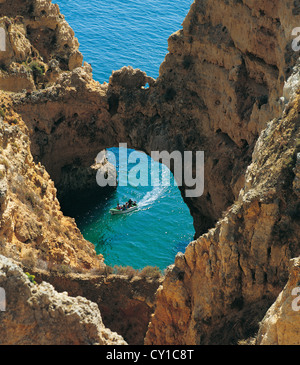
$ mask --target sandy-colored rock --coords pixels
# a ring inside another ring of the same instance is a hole
[[[299,318],[300,310],[300,258],[292,259],[292,266],[289,281],[274,303],[267,312],[260,325],[259,331],[256,340],[256,345],[300,345],[300,322]]]
[[[295,194],[294,188],[297,154],[299,150],[298,140],[300,135],[299,126],[300,99],[298,94],[281,118],[272,120],[261,134],[254,149],[252,164],[248,167],[245,178],[245,185],[235,203],[213,229],[188,246],[185,253],[177,256],[175,262],[157,294],[157,305],[146,336],[145,344],[185,345],[214,344],[233,344],[241,340],[255,335],[258,329],[258,324],[269,307],[275,300],[289,278],[290,259],[299,256],[300,251],[299,244],[300,227],[299,222],[299,196]],[[295,344],[295,339],[291,341],[292,333],[297,334],[299,318],[293,314],[292,318],[297,321],[293,328],[287,313],[286,320],[278,314],[282,321],[282,334],[285,328],[291,332],[291,338],[287,333],[282,342]],[[275,309],[282,305],[288,308],[288,303],[283,303],[282,293],[270,313],[274,314]],[[268,315],[262,334],[275,317]],[[296,278],[284,292],[285,298],[292,285],[296,285]]]
[[[24,61],[32,54],[31,44],[26,35],[26,28],[25,24],[18,20],[14,21],[6,17],[0,19],[0,26],[5,30],[6,34],[6,50],[0,53],[0,60],[2,67],[8,69],[11,62],[17,62],[21,64]]]
[[[37,63],[45,63],[47,68],[47,63],[57,59],[60,67],[64,70],[73,70],[74,68],[82,66],[83,56],[78,50],[79,44],[74,32],[60,12],[58,5],[49,0],[32,0],[25,2],[24,1],[8,0],[0,5],[0,27],[4,29],[6,34],[6,50],[0,53],[0,65],[7,74],[2,82],[0,77],[0,85],[2,90],[17,92],[27,89],[32,90],[36,88],[44,87],[49,81],[53,81],[53,78],[49,80],[43,77],[35,78],[35,72],[29,64],[33,58]],[[17,65],[26,67],[28,82],[24,81],[24,74],[20,75],[18,73],[9,71],[11,63],[17,63]],[[28,85],[30,78],[30,73],[35,79],[33,85]],[[44,76],[46,70],[42,70],[41,76]],[[5,79],[9,79],[10,82],[5,83]]]
[[[83,59],[83,55],[78,51],[76,51],[72,53],[69,60],[69,70],[71,70],[71,71],[76,68],[82,66]]]
[[[99,275],[96,270],[92,270],[88,273],[79,274],[50,272],[46,270],[37,270],[31,271],[35,276],[37,282],[45,281],[53,285],[55,289],[59,292],[67,291],[71,297],[75,297],[79,296],[87,298],[98,305],[104,325],[112,330],[122,336],[129,345],[143,345],[144,340],[151,314],[153,313],[155,305],[155,292],[162,281],[161,277],[134,275],[131,273],[135,270],[128,268],[127,275],[125,267],[122,275],[118,274],[111,274]]]
[[[27,128],[18,115],[12,111],[10,100],[2,95],[2,108],[5,104],[5,121],[0,120],[0,142],[2,147],[0,157],[1,175],[0,173],[1,203],[0,228],[1,242],[0,249],[1,253],[26,263],[27,267],[44,266],[51,268],[55,266],[65,265],[76,270],[83,270],[92,268],[100,269],[104,266],[102,258],[97,256],[93,245],[89,242],[85,241],[76,224],[74,219],[63,216],[56,194],[57,191],[44,166],[39,163],[35,165],[31,154]]]
[[[15,262],[3,256],[0,256],[0,286],[5,292],[5,311],[0,312],[1,321],[0,322],[0,344],[5,345],[127,345],[122,337],[106,328],[103,324],[100,312],[96,304],[82,297],[71,297],[65,292],[60,293],[56,292],[52,285],[45,282],[39,284],[34,284]]]
[[[0,86],[1,90],[17,92],[24,89],[29,90],[31,90],[35,88],[34,82],[32,77],[31,74],[28,78],[28,75],[23,73],[11,74],[9,75],[5,73],[1,73],[0,76]]]

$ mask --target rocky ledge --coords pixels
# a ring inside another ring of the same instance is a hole
[[[39,285],[35,283],[31,276],[26,274],[20,269],[19,265],[4,256],[0,256],[0,287],[5,290],[5,307],[1,308],[6,310],[0,312],[0,331],[1,335],[0,342],[1,345],[125,345],[127,344],[122,337],[106,328],[103,324],[100,312],[97,305],[83,297],[70,297],[67,292],[58,293],[50,283],[43,282]]]

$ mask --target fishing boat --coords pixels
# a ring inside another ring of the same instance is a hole
[[[116,215],[125,214],[129,213],[138,209],[138,205],[136,205],[138,204],[134,205],[129,208],[123,209],[125,210],[121,209],[115,208],[110,209],[110,213],[113,215]]]

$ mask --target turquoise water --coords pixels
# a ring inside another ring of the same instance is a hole
[[[108,265],[132,266],[136,269],[140,269],[148,265],[157,266],[162,269],[173,263],[177,252],[184,252],[186,246],[193,238],[195,233],[192,219],[171,174],[170,186],[146,186],[118,186],[117,190],[106,198],[88,205],[74,207],[73,215],[84,237],[95,245],[97,253],[102,253]],[[84,60],[92,64],[94,78],[101,83],[108,80],[112,70],[117,70],[126,65],[146,71],[148,75],[156,78],[161,64],[167,52],[167,38],[180,28],[193,0],[139,0],[133,1],[109,0],[93,1],[81,0],[56,0],[67,20],[74,30],[76,36],[81,44],[80,49],[84,56]],[[138,210],[129,214],[118,216],[109,215],[109,209],[119,203],[124,203],[130,198],[138,202],[139,206]],[[151,181],[151,171],[154,161],[147,157],[143,170]],[[160,165],[160,177],[168,176],[169,170],[164,166]],[[118,149],[110,149],[117,154]]]
[[[84,237],[95,244],[97,253],[102,253],[108,265],[132,266],[136,269],[140,269],[148,265],[157,266],[162,269],[173,263],[177,252],[184,252],[186,246],[193,239],[194,233],[193,223],[187,207],[183,202],[178,188],[170,171],[163,165],[153,161],[150,157],[142,153],[137,163],[128,163],[129,179],[126,174],[122,174],[119,165],[119,148],[108,149],[117,156],[118,186],[117,190],[104,200],[80,210],[75,217],[77,223]],[[119,204],[124,203],[130,199],[138,202],[139,210],[123,215],[110,215],[109,210]],[[135,177],[143,185],[148,181],[149,186],[132,186],[134,182],[129,176]],[[139,165],[148,174],[135,174],[133,169]],[[154,178],[155,165],[159,167],[159,178]],[[120,149],[120,154],[130,154],[133,150]]]
[[[182,23],[188,12],[193,0],[53,0],[60,8],[66,19],[74,30],[80,44],[80,50],[84,56],[84,60],[92,65],[93,69],[94,79],[102,83],[108,80],[113,70],[118,70],[122,67],[130,65],[134,68],[139,68],[152,77],[157,78],[160,65],[163,61],[168,51],[168,39],[171,34],[180,29]]]

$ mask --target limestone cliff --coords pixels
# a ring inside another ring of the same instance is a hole
[[[32,91],[47,87],[46,92],[51,93],[48,88],[64,70],[70,70],[82,65],[82,58],[78,51],[78,43],[73,31],[60,13],[58,6],[47,0],[33,1],[4,1],[0,5],[0,22],[6,33],[6,52],[0,52],[1,73],[0,78],[0,89],[5,90],[0,93],[1,105],[1,214],[0,220],[1,244],[1,252],[23,262],[29,267],[35,267],[64,270],[66,266],[78,270],[86,270],[92,267],[101,271],[104,266],[102,257],[97,257],[93,245],[84,240],[73,219],[63,216],[57,197],[57,189],[40,160],[35,163],[32,154],[32,132],[36,135],[42,146],[46,139],[36,130],[31,130],[30,123],[26,124],[20,115],[16,113],[13,104],[20,99],[20,95],[33,99]],[[91,181],[96,185],[94,177],[97,170],[90,169],[83,174],[84,185]],[[23,80],[32,84],[24,89]],[[27,117],[31,118],[33,114],[29,113]],[[68,179],[65,185],[71,184]]]
[[[299,214],[299,192],[295,182],[295,168],[300,146],[299,141],[300,134],[299,127],[300,100],[298,95],[280,119],[273,119],[259,137],[253,155],[253,161],[247,170],[244,186],[237,200],[215,227],[188,246],[185,253],[177,255],[175,263],[157,294],[157,306],[146,337],[146,344],[176,344],[180,338],[180,344],[233,344],[242,339],[255,335],[260,321],[268,307],[272,304],[285,285],[289,277],[290,260],[300,255],[299,240],[300,229]]]
[[[104,325],[108,328],[122,336],[129,345],[143,345],[149,322],[155,306],[155,294],[157,289],[162,282],[162,278],[149,276],[118,274],[104,274],[100,275],[96,272],[82,273],[72,273],[50,272],[46,270],[35,269],[31,269],[31,273],[35,275],[35,280],[39,283],[43,281],[49,283],[59,292],[66,292],[73,297],[84,297],[98,305]]]
[[[0,340],[0,345],[127,345],[122,337],[112,332],[103,325],[102,319],[98,308],[96,304],[89,301],[85,298],[77,296],[76,298],[68,296],[67,292],[59,293],[54,290],[53,286],[45,282],[38,284],[34,283],[32,279],[22,271],[18,265],[10,259],[0,255],[0,287],[5,290],[5,297],[1,296],[3,302],[1,308],[6,310],[0,312],[0,331],[1,335]]]
[[[90,269],[92,267],[100,269],[104,266],[102,257],[97,257],[93,245],[85,240],[76,225],[74,219],[63,216],[56,195],[56,189],[48,173],[40,163],[36,164],[33,160],[30,150],[30,141],[27,128],[19,115],[13,112],[10,98],[1,93],[3,117],[0,121],[1,135],[1,159],[0,163],[1,174],[0,178],[1,194],[1,206],[0,227],[1,243],[0,247],[1,253],[21,261],[29,267],[36,266],[42,268],[54,269],[66,265],[76,270]]]
[[[44,87],[47,82],[52,81],[59,72],[60,69],[65,70],[73,69],[82,65],[83,56],[78,50],[79,44],[77,40],[74,36],[74,32],[61,14],[57,5],[48,0],[25,1],[17,0],[6,0],[1,2],[0,7],[1,27],[6,30],[6,52],[1,52],[0,59],[1,70],[0,77],[0,83],[1,89],[16,92],[25,89],[33,90],[37,88]]]
[[[160,68],[158,80],[150,79],[144,72],[127,67],[113,73],[108,83],[100,84],[93,80],[91,67],[83,61],[73,32],[51,0],[5,1],[0,4],[0,20],[7,31],[7,51],[1,57],[0,88],[8,92],[0,94],[3,101],[3,161],[1,189],[1,234],[5,239],[5,254],[23,258],[28,249],[35,262],[63,263],[82,269],[103,269],[103,263],[89,243],[84,241],[74,222],[62,214],[56,196],[56,190],[61,201],[70,192],[91,192],[93,197],[100,191],[89,184],[95,174],[91,169],[99,151],[126,142],[129,146],[149,153],[154,150],[205,151],[205,187],[203,197],[186,199],[182,186],[181,191],[193,217],[197,239],[189,245],[184,254],[178,254],[157,294],[155,311],[145,340],[145,344],[190,344],[233,343],[255,335],[260,321],[285,286],[289,278],[290,260],[299,256],[299,123],[298,68],[294,69],[296,82],[292,83],[290,78],[298,56],[291,48],[291,31],[300,24],[299,6],[296,1],[210,0],[195,0],[180,30],[169,38],[169,52]],[[285,290],[270,310],[262,324],[256,343],[274,342],[274,309],[284,305]],[[283,88],[288,78],[291,86]]]
[[[300,284],[300,265],[299,259],[293,259],[290,277],[288,282],[284,289],[280,294],[275,302],[268,311],[262,322],[261,322],[256,341],[257,345],[300,345],[300,327],[299,314],[300,306],[299,302]]]

